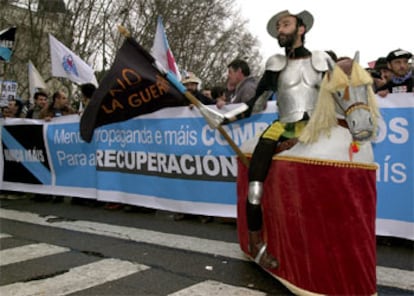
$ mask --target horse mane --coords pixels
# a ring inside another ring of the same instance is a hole
[[[337,125],[337,119],[335,109],[335,101],[332,94],[338,90],[343,90],[347,85],[355,86],[367,84],[372,85],[373,81],[370,74],[357,63],[353,61],[352,64],[351,75],[349,76],[345,73],[339,65],[336,64],[332,72],[327,72],[321,84],[317,102],[314,110],[309,121],[302,132],[299,138],[300,141],[306,143],[311,143],[316,142],[321,134],[325,134],[326,136],[330,136],[330,130]],[[373,121],[374,126],[377,127],[377,121],[379,117],[379,111],[375,95],[372,87],[368,87],[368,104]]]

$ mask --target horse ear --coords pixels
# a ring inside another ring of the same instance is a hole
[[[327,74],[327,77],[328,81],[329,81],[331,77],[330,75],[333,71],[335,66],[335,62],[330,58],[327,59],[328,70],[326,74]]]
[[[359,51],[356,51],[354,56],[353,61],[358,64],[359,64],[360,55]]]

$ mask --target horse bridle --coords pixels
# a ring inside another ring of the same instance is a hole
[[[360,102],[356,102],[348,107],[347,109],[344,109],[340,103],[339,102],[340,99],[347,100],[349,100],[349,87],[348,85],[345,89],[343,98],[341,98],[336,94],[338,93],[333,93],[333,96],[336,104],[343,112],[345,116],[346,117],[353,112],[358,109],[364,109],[368,111],[370,111],[370,107],[366,103]],[[354,87],[356,93],[357,92],[366,93],[366,88],[369,86],[365,85],[359,85],[361,86]],[[345,119],[338,119],[338,124],[349,129],[349,125]]]

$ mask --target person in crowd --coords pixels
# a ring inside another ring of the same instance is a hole
[[[402,49],[397,49],[392,51],[387,55],[386,59],[388,68],[392,71],[392,76],[389,82],[382,87],[378,89],[377,93],[380,97],[384,98],[390,93],[401,93],[414,92],[414,80],[413,71],[409,65],[409,61],[412,57],[412,53]]]
[[[250,116],[256,103],[263,93],[270,91],[276,92],[279,116],[261,135],[251,158],[248,175],[249,182],[246,209],[246,215],[248,228],[249,248],[251,255],[258,264],[267,269],[277,268],[278,262],[273,254],[267,253],[267,246],[264,241],[262,227],[262,202],[263,186],[275,151],[283,149],[289,149],[295,142],[301,131],[311,116],[316,103],[320,86],[324,74],[328,69],[329,62],[333,62],[329,55],[324,51],[310,51],[304,47],[306,33],[313,27],[313,16],[306,10],[294,15],[287,10],[274,15],[269,21],[267,27],[268,33],[278,40],[279,45],[285,49],[285,55],[279,54],[272,56],[267,60],[265,71],[258,84],[255,95],[247,102],[248,110],[227,121],[228,122]]]
[[[371,76],[373,77],[374,85],[374,92],[376,93],[380,90],[391,80],[392,76],[392,72],[388,67],[388,63],[386,59],[386,57],[379,57],[376,61],[374,67],[370,72]]]
[[[211,100],[211,99],[203,94],[200,90],[201,84],[201,79],[197,77],[194,73],[188,71],[182,81],[182,84],[186,87],[188,91],[194,95],[200,102],[206,105],[210,105],[215,103]]]
[[[36,119],[40,119],[40,114],[43,109],[47,108],[48,100],[48,96],[46,92],[42,91],[39,91],[34,94],[34,105],[30,108],[26,114],[26,118]],[[31,200],[39,202],[52,200],[52,196],[44,194],[35,194],[31,199]]]
[[[212,101],[213,101],[213,98],[211,92],[211,88],[209,87],[204,87],[201,92],[204,96],[208,98]]]
[[[44,119],[46,121],[50,121],[54,118],[74,114],[77,112],[69,105],[69,100],[63,91],[56,91],[52,96],[52,102],[45,108],[40,112],[40,119]],[[64,199],[63,196],[55,196],[52,201],[55,203],[63,202]]]
[[[43,120],[49,121],[53,118],[67,115],[76,114],[76,111],[70,106],[69,101],[69,100],[63,91],[56,91],[52,96],[52,100],[51,104],[40,112],[40,119],[45,119]]]
[[[227,89],[225,87],[221,86],[213,86],[211,89],[211,94],[213,101],[222,100],[226,101],[226,95]]]
[[[80,86],[81,94],[82,95],[81,100],[81,106],[83,106],[79,108],[79,113],[82,114],[84,109],[86,108],[94,93],[96,89],[96,87],[94,84],[90,83],[85,83]]]
[[[216,105],[220,110],[224,105],[229,104],[230,104],[233,99],[235,95],[236,86],[234,85],[227,79],[226,83],[224,96],[218,97],[216,99]]]
[[[41,91],[39,91],[34,94],[34,104],[28,111],[26,115],[26,118],[36,119],[40,119],[40,114],[43,109],[47,107],[48,101],[48,96],[45,92]]]
[[[214,104],[214,101],[210,98],[202,94],[199,89],[201,84],[201,81],[194,73],[190,72],[186,72],[184,78],[183,77],[182,83],[187,89],[189,91],[202,103],[205,105],[209,105]],[[173,216],[173,220],[175,221],[179,221],[195,216],[193,215],[181,213],[174,213]],[[214,217],[206,216],[199,216],[200,221],[203,223],[207,223],[212,221]],[[189,107],[192,107],[191,103]]]
[[[234,87],[234,93],[230,99],[230,103],[239,103],[246,102],[254,96],[257,85],[257,81],[254,77],[250,75],[250,68],[246,61],[239,59],[235,59],[227,66],[228,70],[228,86]],[[227,102],[219,99],[216,103],[217,108],[221,109]]]
[[[14,99],[9,100],[8,102],[8,106],[4,109],[3,116],[6,118],[21,118],[22,116],[23,102],[18,99],[12,98]]]

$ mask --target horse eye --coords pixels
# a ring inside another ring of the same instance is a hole
[[[356,121],[354,119],[352,122],[352,126],[355,127],[356,125]]]

